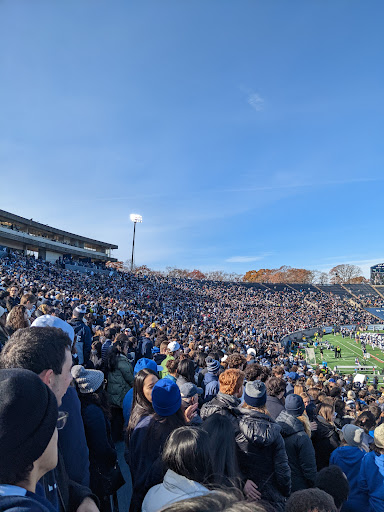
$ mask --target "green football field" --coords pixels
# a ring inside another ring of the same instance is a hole
[[[357,344],[354,339],[346,338],[343,339],[341,335],[336,335],[328,334],[323,337],[323,342],[328,341],[332,346],[341,346],[341,358],[336,359],[334,355],[334,350],[323,349],[324,357],[322,360],[319,348],[315,349],[316,363],[320,364],[324,361],[326,361],[328,366],[332,369],[336,366],[351,366],[355,367],[355,358],[358,357],[361,365],[368,366],[372,366],[372,371],[360,372],[361,373],[373,374],[374,366],[376,372],[384,369],[384,352],[379,349],[374,350],[367,344],[367,352],[381,360],[381,363],[372,357],[368,358],[364,363],[362,350],[359,341]],[[348,369],[342,369],[341,367],[340,372],[344,374],[354,373],[354,368]],[[378,379],[381,383],[382,378]]]

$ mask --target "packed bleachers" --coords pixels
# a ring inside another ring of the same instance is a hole
[[[312,492],[315,485],[326,490],[332,507],[323,509],[335,512],[332,487],[323,480],[324,470],[332,472],[331,480],[346,483],[334,468],[339,465],[356,492],[345,491],[341,504],[348,499],[348,506],[367,510],[373,492],[353,480],[356,475],[344,467],[342,445],[356,448],[355,470],[366,471],[376,484],[380,474],[369,446],[382,440],[384,401],[376,379],[370,387],[353,375],[344,376],[323,366],[308,365],[299,346],[287,352],[280,342],[290,332],[311,327],[356,325],[356,332],[376,319],[334,285],[320,291],[317,287],[285,284],[248,286],[241,283],[224,283],[115,272],[110,275],[83,274],[29,257],[7,258],[0,260],[1,289],[0,294],[0,394],[5,380],[38,389],[40,380],[18,373],[5,373],[15,368],[26,368],[42,377],[60,405],[59,425],[64,427],[60,440],[59,464],[66,478],[58,478],[54,465],[45,464],[44,512],[54,512],[59,490],[65,510],[72,512],[71,503],[86,504],[90,512],[117,510],[117,489],[131,503],[124,508],[133,512],[180,512],[187,509],[183,499],[189,498],[188,510],[207,510],[201,501],[210,498],[239,504],[240,510],[221,506],[217,510],[267,512],[288,510],[298,491]],[[32,392],[30,402],[36,414],[28,413],[28,423],[38,431],[43,421],[45,436],[38,445],[45,449],[56,426],[57,409],[48,407],[50,422],[48,429],[40,403]],[[17,442],[20,430],[9,420],[6,440],[13,439],[12,459],[18,470],[27,470],[38,458],[26,459]],[[7,465],[0,461],[0,505],[5,511],[3,486],[23,488],[26,482],[10,476]],[[40,499],[29,485],[25,501]],[[0,430],[0,450],[6,448],[3,426]],[[4,410],[0,399],[0,422],[4,426]],[[27,407],[27,403],[14,400],[13,407]],[[12,495],[11,506],[18,507],[20,502]],[[358,337],[350,343],[357,350]],[[70,387],[69,371],[75,387]],[[131,489],[123,483],[132,480]],[[67,485],[70,478],[76,485]]]

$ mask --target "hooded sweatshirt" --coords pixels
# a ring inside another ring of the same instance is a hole
[[[168,470],[165,475],[162,483],[151,488],[148,492],[143,502],[142,508],[142,512],[157,512],[158,510],[171,503],[185,499],[203,495],[209,493],[209,490],[201,484],[178,474],[171,470]]]
[[[350,487],[350,493],[346,505],[351,512],[358,512],[364,510],[368,510],[369,508],[367,497],[359,491],[359,474],[362,460],[366,452],[357,447],[349,446],[341,446],[332,452],[330,459],[330,464],[334,464],[340,467],[347,477]]]
[[[55,507],[47,500],[43,497],[19,487],[11,485],[0,485],[0,512],[56,512]]]
[[[376,458],[382,459],[382,454],[380,457],[373,451],[366,454],[362,460],[359,474],[360,484],[360,492],[362,493],[369,499],[370,511],[377,512],[384,512],[384,476],[380,471],[380,463],[376,465]]]

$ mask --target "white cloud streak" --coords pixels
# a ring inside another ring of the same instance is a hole
[[[252,256],[234,256],[227,259],[225,261],[229,263],[247,263],[252,262],[259,261],[265,258],[269,254],[262,254],[264,255]]]
[[[264,99],[257,93],[252,93],[248,95],[247,101],[248,103],[254,110],[258,111],[262,111],[264,108]]]

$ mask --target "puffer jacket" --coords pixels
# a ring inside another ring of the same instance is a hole
[[[329,465],[330,455],[340,444],[340,439],[334,426],[330,424],[321,416],[316,417],[317,430],[312,433],[312,442],[315,450],[317,469],[319,471]]]
[[[109,398],[110,404],[122,408],[124,398],[126,394],[133,386],[134,378],[132,365],[124,355],[118,354],[117,365],[114,371],[109,372],[107,378],[108,382],[107,387],[107,391]]]
[[[178,474],[171,470],[168,470],[165,475],[162,483],[151,488],[146,495],[142,505],[142,512],[156,512],[169,504],[185,499],[208,494],[210,491],[201,484]]]
[[[315,453],[311,440],[307,434],[301,421],[297,418],[289,414],[284,409],[277,418],[276,421],[281,428],[281,433],[283,437],[291,471],[292,485],[292,492],[299,490],[308,488],[313,486],[314,484],[317,471]]]
[[[238,420],[240,433],[235,437],[240,450],[239,461],[240,468],[246,480],[251,479],[257,484],[263,499],[273,503],[277,510],[284,510],[284,497],[289,496],[291,488],[291,471],[288,463],[288,459],[280,427],[271,417],[258,411],[240,407]]]
[[[217,413],[227,417],[232,423],[234,427],[235,432],[239,431],[238,430],[238,425],[237,421],[238,413],[238,407],[240,403],[240,399],[232,395],[228,395],[220,392],[210,401],[204,404],[201,409],[200,416],[204,420],[213,414]]]

